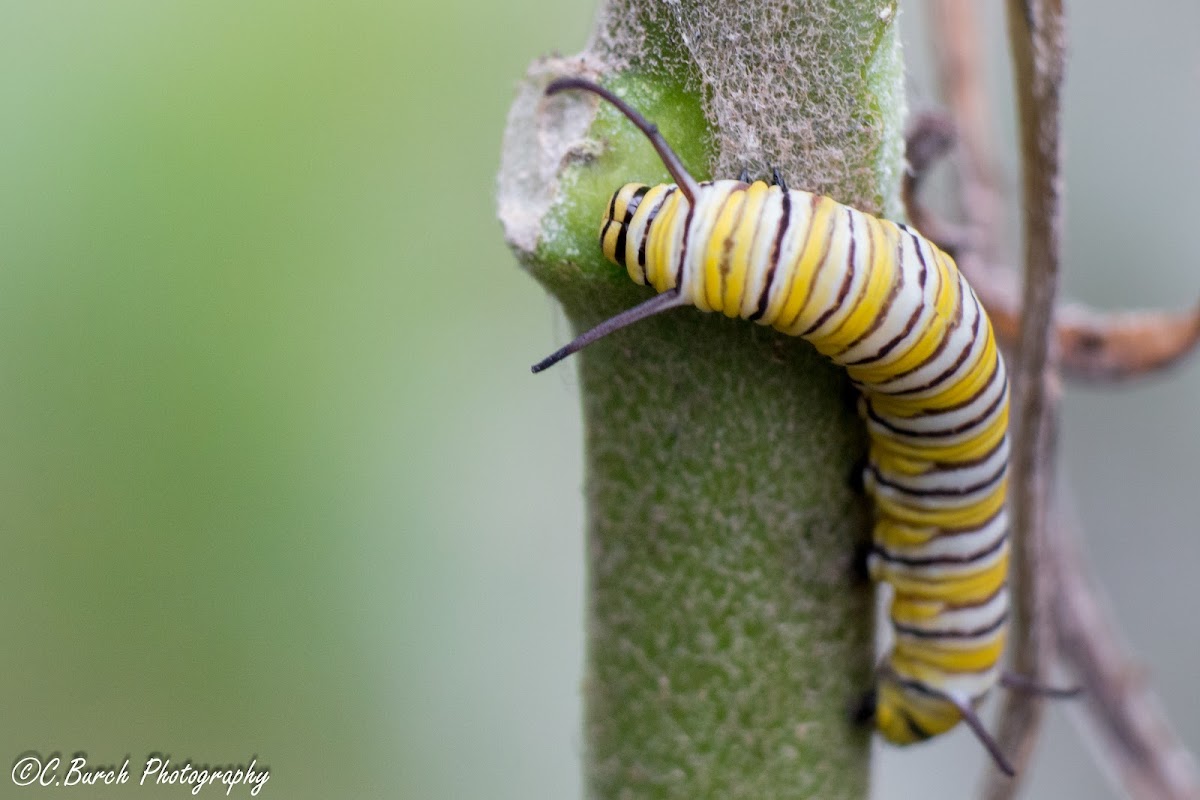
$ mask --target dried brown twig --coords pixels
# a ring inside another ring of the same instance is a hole
[[[1170,368],[1191,354],[1200,343],[1200,304],[1184,311],[1139,310],[1116,312],[1100,312],[1076,303],[1063,303],[1055,311],[1051,344],[1057,366],[1064,376],[1078,382],[1109,384],[1136,379]],[[986,308],[1000,343],[1010,351],[1016,346],[1021,320],[1019,291],[1013,271],[1003,268],[981,269],[979,256],[965,244],[960,244],[956,260]]]
[[[969,220],[961,226],[949,223],[919,201],[918,193],[929,168],[955,145],[959,109],[954,107],[955,119],[936,113],[923,113],[913,123],[906,139],[909,168],[902,183],[902,195],[910,220],[918,230],[953,255],[987,309],[996,334],[1002,344],[1011,351],[1016,345],[1020,324],[1020,296],[1014,271],[995,257],[986,256],[1003,225],[998,216],[999,203],[993,198],[998,190],[986,185],[988,172],[979,167],[969,168],[964,157],[959,166],[964,206]],[[1100,312],[1076,303],[1060,304],[1054,316],[1052,351],[1064,376],[1081,381],[1110,383],[1136,378],[1170,367],[1191,353],[1200,342],[1200,306],[1177,312],[1152,310]],[[968,5],[939,0],[957,9],[952,16],[960,25]],[[964,152],[980,152],[978,145],[967,147],[968,133],[961,137]],[[942,49],[959,50],[961,45],[947,45]]]
[[[1141,311],[1102,314],[1076,305],[1067,305],[1057,311],[1055,323],[1055,342],[1062,371],[1070,378],[1095,382],[1117,382],[1159,371],[1177,363],[1192,352],[1200,340],[1200,306],[1181,312]],[[1015,308],[1008,319],[992,319],[998,330],[1001,324],[1013,325],[1019,315]]]
[[[1056,519],[1052,536],[1041,536],[1042,556],[1034,565],[1040,588],[1049,587],[1049,618],[1060,657],[1075,674],[1084,692],[1084,702],[1106,764],[1130,796],[1174,800],[1200,800],[1200,774],[1190,753],[1181,745],[1140,669],[1129,656],[1088,574],[1073,528]],[[934,16],[944,91],[962,139],[960,166],[967,226],[944,226],[914,200],[921,172],[949,143],[944,122],[934,127],[925,147],[914,149],[910,162],[919,170],[905,189],[913,223],[952,235],[951,245],[959,250],[958,259],[990,313],[998,336],[1012,346],[1020,336],[1021,308],[1012,272],[998,267],[994,246],[1006,230],[999,213],[1000,192],[989,161],[990,149],[979,58],[982,49],[972,4],[951,0],[935,0]],[[1192,349],[1200,337],[1200,309],[1177,313],[1145,312],[1102,315],[1073,305],[1057,310],[1045,370],[1051,377],[1033,384],[1045,392],[1044,413],[1053,409],[1058,382],[1053,377],[1055,353],[1064,371],[1072,377],[1110,381],[1139,375],[1173,363]],[[1052,14],[1051,29],[1041,29],[1040,45],[1053,51],[1053,25],[1061,25],[1061,9],[1040,4],[1021,20],[1011,20],[1013,11],[1025,12],[1026,5],[1015,1],[1009,7],[1013,38],[1033,38],[1035,23]],[[1012,797],[1016,782],[991,781],[985,789],[988,797]],[[1018,62],[1018,81],[1036,78],[1028,73],[1034,61],[1028,48]],[[1030,258],[1027,280],[1045,278]],[[1050,79],[1060,82],[1062,65],[1060,51]],[[1044,239],[1052,245],[1057,231],[1030,231]],[[1045,494],[1040,497],[1042,522],[1046,522]],[[1027,165],[1030,153],[1030,142],[1022,142]],[[1026,214],[1032,211],[1026,195]]]

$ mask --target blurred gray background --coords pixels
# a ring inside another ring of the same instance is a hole
[[[531,378],[527,365],[569,337],[554,303],[514,265],[494,217],[493,185],[504,119],[516,82],[535,55],[581,48],[591,21],[593,2],[418,0],[329,3],[0,0],[0,608],[0,754],[86,750],[94,764],[165,751],[178,761],[245,762],[255,753],[274,773],[260,797],[567,798],[579,796],[582,584],[581,432],[572,370]],[[1200,8],[1191,0],[1071,3],[1072,58],[1066,101],[1069,218],[1067,294],[1101,307],[1186,306],[1199,297]],[[1195,499],[1200,438],[1200,358],[1173,374],[1116,390],[1071,389],[1064,412],[1067,472],[1091,556],[1120,620],[1186,741],[1200,749],[1200,639],[1192,586],[1200,555]],[[985,755],[966,733],[904,751],[880,748],[878,798],[964,798],[973,792]],[[1029,797],[1110,797],[1064,707],[1052,710]],[[989,34],[1000,162],[1011,188],[1017,185],[1001,5],[983,2]],[[902,3],[912,109],[936,105],[920,2]],[[86,797],[127,797],[124,788],[76,791]],[[141,788],[138,797],[183,797],[183,791]],[[33,795],[3,778],[0,797]]]

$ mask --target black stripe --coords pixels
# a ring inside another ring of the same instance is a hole
[[[894,271],[892,284],[888,293],[867,329],[857,338],[843,349],[840,353],[845,353],[859,345],[879,329],[883,324],[895,300],[903,290],[904,284],[904,271],[900,266],[903,244],[899,236],[896,256],[893,266]],[[868,262],[870,268],[874,268],[872,251],[872,257]],[[866,283],[871,279],[869,274]],[[886,237],[886,229],[883,232]]]
[[[854,234],[854,223],[853,210],[846,206],[847,218],[850,239],[845,276],[833,305],[824,312],[820,316],[809,328],[799,334],[800,338],[806,337],[816,330],[831,316],[840,309],[854,277],[854,260],[857,238]],[[831,225],[830,244],[833,237],[832,232],[836,226]],[[822,262],[828,260],[828,247]],[[802,307],[800,313],[804,312]]]
[[[691,233],[690,226],[696,205],[700,205],[701,199],[703,193],[697,196],[695,205],[689,205],[688,211],[685,217],[684,229],[680,249],[680,255],[675,276],[675,287],[681,288],[681,280]],[[702,183],[701,188],[707,188],[707,185]]]
[[[959,355],[951,366],[929,381],[922,385],[893,392],[884,392],[892,396],[904,396],[919,393],[936,387],[947,380],[959,370],[969,357],[979,334],[980,324],[983,318],[981,313],[977,313],[971,331],[971,335]],[[919,367],[906,373],[911,375]]]
[[[969,337],[960,353],[951,366],[925,384],[900,390],[888,391],[882,387],[911,376],[935,361],[949,345],[954,332],[961,326],[964,315],[964,294],[960,299],[955,317],[951,325],[947,326],[942,337],[934,351],[918,365],[877,385],[876,391],[891,396],[903,396],[918,393],[935,387],[957,371],[969,356],[979,333],[980,324],[983,318],[982,310],[976,304],[976,314]],[[958,276],[960,294],[965,287],[961,272]]]
[[[623,222],[627,225],[632,221],[633,216],[640,204],[642,199],[651,187],[643,185],[635,191],[626,207],[624,218]]]
[[[944,692],[929,686],[923,682],[918,680],[903,677],[896,675],[895,680],[902,688],[914,691],[919,694],[939,700],[946,701],[946,696]]]
[[[868,245],[868,249],[863,268],[863,280],[858,294],[851,304],[851,310],[837,327],[827,335],[835,336],[845,327],[849,320],[863,303],[871,282],[875,253],[875,238],[871,232],[872,219],[866,215],[859,214],[860,223],[865,230],[864,237]],[[853,252],[848,258],[848,267],[854,268]],[[878,322],[872,322],[872,327],[876,326]]]
[[[929,686],[920,681],[895,675],[894,680],[903,688],[933,699],[943,702],[951,702],[944,691]],[[954,670],[953,674],[985,675],[995,667],[990,666],[980,670]],[[983,690],[980,694],[970,698],[972,703],[976,703],[982,700],[989,693],[991,686]],[[939,672],[946,673],[945,668],[935,667]]]
[[[948,344],[952,333],[956,330],[961,323],[963,311],[963,304],[961,294],[962,277],[960,272],[957,277],[960,285],[960,299],[956,306],[954,317],[947,322],[942,337],[932,353],[915,366],[899,374],[890,377],[882,383],[889,383],[911,375],[939,357],[942,352]],[[936,309],[937,298],[936,294],[933,300]]]
[[[1007,458],[994,473],[982,482],[960,488],[920,489],[912,487],[888,478],[873,465],[869,465],[868,469],[872,472],[878,484],[895,490],[911,497],[930,498],[961,498],[985,490],[999,481],[1004,475],[1007,469]],[[943,468],[938,472],[947,471],[957,471],[953,468],[969,468],[975,465],[968,462],[961,465],[946,465],[938,464]],[[1004,442],[1003,437],[996,447],[1002,446]],[[992,453],[996,452],[993,447]]]
[[[895,682],[903,688],[928,697],[945,702],[950,702],[945,691],[929,686],[923,682],[916,679],[903,677],[893,672]],[[984,675],[994,670],[994,665],[977,670],[961,670],[957,669],[949,671],[942,667],[932,667],[943,674],[966,675]],[[986,696],[991,687],[990,686],[978,695],[971,698],[972,702],[976,702]]]
[[[900,713],[908,728],[915,738],[922,741],[930,739],[933,735],[920,726],[906,709],[899,709]]]
[[[782,192],[782,214],[774,238],[769,260],[769,265],[763,289],[758,300],[757,309],[748,319],[755,322],[763,316],[767,308],[770,295],[777,272],[777,265],[781,250],[782,242],[790,221],[791,201],[790,192]]]
[[[980,550],[964,556],[936,556],[920,558],[916,557],[899,556],[889,552],[878,544],[872,546],[872,553],[883,560],[893,564],[912,567],[967,565],[983,560],[996,552],[1004,546],[1008,539],[1007,530],[999,536],[995,542]]]
[[[1004,370],[1004,366],[1001,351],[997,347],[993,370],[990,373],[988,379],[980,389],[966,399],[958,403],[940,410],[928,413],[939,413],[958,410],[970,405],[989,389],[997,378]],[[1003,385],[1000,395],[1001,399],[1007,395],[1007,379],[1000,379]]]
[[[672,186],[665,191],[654,206],[648,208],[645,223],[639,243],[637,255],[638,264],[642,268],[643,282],[649,283],[648,273],[646,261],[646,248],[653,223],[661,210],[676,188]]]
[[[978,628],[966,630],[955,629],[929,630],[911,627],[892,620],[894,630],[899,633],[923,639],[971,639],[993,633],[1001,628],[1009,620],[1009,610],[1005,608],[995,621]]]
[[[882,347],[877,353],[854,362],[846,363],[846,367],[867,365],[879,360],[888,354],[911,333],[926,306],[923,302],[918,304],[900,333]],[[928,266],[921,251],[920,242],[916,237],[906,230],[913,239],[914,247],[920,267],[918,275],[918,286],[923,298],[928,272]],[[903,264],[898,268],[903,272]]]
[[[867,397],[867,415],[872,421],[896,434],[916,438],[935,438],[958,435],[981,423],[993,414],[1006,398],[1006,392],[1001,390],[994,401],[979,415],[954,427],[940,430],[920,431],[903,427],[895,424],[883,417],[879,416]],[[990,389],[1000,372],[999,365],[1000,355],[997,351],[997,365],[982,388],[967,400],[955,406],[924,413],[919,416],[928,417],[952,412],[972,403],[982,394]]]
[[[620,228],[617,235],[614,254],[616,258],[617,263],[622,266],[626,266],[626,244],[628,227],[624,224],[620,224]]]
[[[795,284],[795,273],[808,248],[815,233],[816,212],[822,201],[827,199],[822,196],[810,195],[810,217],[804,239],[798,252],[797,260],[791,264],[792,273],[789,279],[791,283],[787,294],[781,302],[781,311],[788,303]],[[828,254],[834,234],[835,225],[829,224],[820,233],[826,237],[821,244],[822,249],[809,283],[810,288],[814,285],[821,272],[825,267],[828,260]],[[776,328],[789,329],[802,314],[812,298],[810,291],[804,302],[790,320],[778,319],[775,324]]]
[[[769,188],[768,197],[760,207],[755,218],[750,238],[750,245],[746,252],[747,263],[743,281],[742,296],[739,300],[737,311],[740,316],[746,303],[747,295],[746,288],[747,280],[754,266],[754,259],[766,215],[764,214],[769,198]],[[746,212],[743,208],[743,217]]]
[[[902,688],[942,702],[953,702],[948,697],[946,692],[930,686],[916,679],[901,677],[897,674],[894,679]],[[976,675],[983,676],[989,673],[994,669],[994,665],[977,670],[953,670],[948,673],[944,667],[933,667],[943,674],[965,675]],[[992,687],[993,683],[973,697],[969,698],[971,705],[976,704],[986,697]]]
[[[644,195],[648,192],[650,187],[644,185],[636,189],[626,205],[624,214],[618,234],[615,247],[615,253],[618,263],[623,267],[627,266],[627,256],[626,251],[628,227],[632,221],[634,214],[639,206]]]

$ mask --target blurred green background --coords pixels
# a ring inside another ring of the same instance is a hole
[[[258,760],[273,772],[259,797],[568,798],[578,796],[582,577],[580,430],[572,371],[532,379],[526,367],[569,335],[552,302],[516,268],[494,219],[494,180],[504,119],[515,83],[536,54],[582,47],[593,12],[592,1],[487,3],[365,0],[337,3],[0,0],[0,746],[0,754],[87,751],[91,763],[141,762],[153,751],[212,765]],[[1196,136],[1200,126],[1200,12],[1190,0],[1155,0],[1130,10],[1113,1],[1075,5],[1068,113],[1070,293],[1101,306],[1184,305],[1200,294]],[[1171,376],[1115,391],[1072,391],[1064,433],[1071,479],[1092,555],[1120,618],[1189,743],[1200,747],[1200,647],[1191,588],[1200,548],[1194,502],[1200,441],[1200,362]],[[965,797],[984,761],[974,741],[958,735],[920,749],[883,751],[877,773],[879,798]],[[1108,797],[1063,711],[1054,712],[1030,796]],[[905,7],[914,108],[933,104],[920,2]],[[185,797],[182,787],[74,789],[80,797]],[[1008,103],[1000,16],[990,9],[997,98]],[[1010,119],[997,115],[1003,166],[1016,186]],[[31,797],[47,790],[17,788],[0,775],[0,797]]]

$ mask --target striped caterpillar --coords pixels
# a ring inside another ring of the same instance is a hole
[[[875,687],[864,702],[860,717],[870,719],[885,739],[901,745],[929,739],[965,721],[1005,773],[1014,771],[974,710],[997,683],[1032,692],[1060,694],[999,670],[1008,626],[1008,522],[1005,507],[1008,455],[1008,379],[987,315],[950,256],[907,226],[871,216],[822,196],[788,189],[776,173],[773,184],[743,179],[697,183],[652,124],[608,90],[579,78],[551,82],[547,95],[573,89],[595,93],[615,107],[648,136],[676,184],[621,186],[612,197],[599,232],[602,251],[637,283],[654,286],[657,296],[600,324],[532,367],[537,373],[613,331],[670,308],[687,305],[753,321],[805,339],[846,371],[859,393],[870,444],[863,482],[876,507],[869,567],[872,579],[891,585],[890,619],[895,641],[878,666]]]

